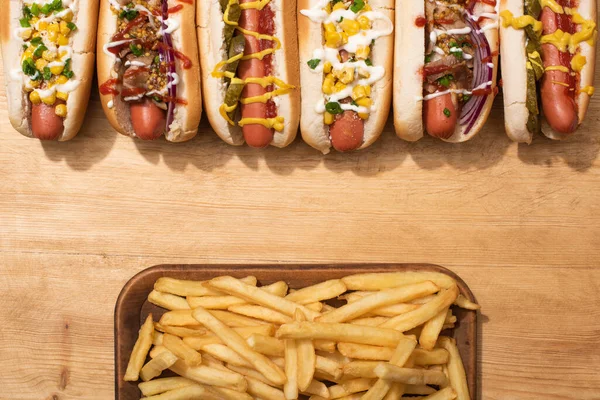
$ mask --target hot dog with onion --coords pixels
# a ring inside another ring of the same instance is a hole
[[[198,38],[202,69],[202,78],[206,110],[210,123],[217,134],[226,142],[233,145],[247,144],[252,147],[262,148],[270,145],[285,147],[294,140],[297,132],[299,116],[299,106],[297,53],[296,0],[207,0],[199,3],[197,9]]]
[[[195,0],[101,0],[98,39],[98,78],[102,105],[111,125],[120,133],[145,140],[152,140],[164,135],[168,141],[179,142],[188,140],[196,135],[202,111],[199,72],[199,63],[194,21]]]
[[[16,1],[0,0],[1,13],[0,29],[7,95],[9,118],[14,128],[25,136],[46,140],[66,141],[74,137],[81,127],[88,103],[94,66],[94,47],[98,5],[98,1],[64,0],[34,0]]]
[[[396,33],[394,79],[394,125],[398,136],[409,141],[419,140],[424,132],[448,142],[464,142],[477,134],[487,120],[497,90],[496,81],[498,50],[498,17],[495,11],[496,0],[396,0],[396,9],[402,9],[403,13],[396,19]]]
[[[298,8],[300,61],[300,69],[302,88],[302,106],[301,129],[303,138],[308,144],[324,153],[328,153],[332,147],[339,151],[350,151],[364,148],[372,144],[380,135],[387,119],[391,100],[392,59],[394,9],[393,0],[299,0]]]
[[[508,135],[513,141],[530,143],[534,133],[542,133],[552,139],[565,139],[575,131],[584,119],[590,98],[594,91],[593,82],[595,63],[595,48],[597,32],[596,21],[596,4],[594,0],[502,0],[500,4],[502,52],[503,88],[505,115],[505,128]]]

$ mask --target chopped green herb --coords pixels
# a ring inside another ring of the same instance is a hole
[[[143,53],[144,52],[141,46],[133,43],[131,43],[130,46],[129,46],[132,52],[135,56],[141,56]]]
[[[467,94],[465,94],[462,99],[465,103],[466,102],[470,100],[472,96]]]
[[[340,103],[336,102],[327,102],[325,106],[326,111],[330,113],[331,114],[341,114],[343,111],[341,107]]]
[[[454,41],[449,42],[449,47],[457,47],[457,45],[456,41],[452,40]]]
[[[461,50],[452,51],[451,49],[450,54],[452,55],[456,58],[460,60],[463,59],[463,51]]]
[[[308,66],[312,69],[314,69],[318,66],[321,61],[320,59],[312,59],[308,61],[307,62]]]
[[[449,118],[451,116],[451,112],[448,108],[444,108],[443,112],[445,116]]]
[[[344,17],[342,16],[341,16],[338,21],[338,23],[341,23],[343,21]]]
[[[153,63],[155,64],[159,64],[160,62],[160,55],[159,57],[158,55],[154,57]]]
[[[162,102],[162,98],[161,98],[157,96],[153,96],[153,100],[156,102]]]
[[[461,47],[467,46],[468,47],[472,48],[473,46],[470,42],[464,41],[466,42],[461,43]]]
[[[47,66],[43,68],[43,78],[46,80],[50,80],[52,76],[52,73],[49,67],[47,67]]]
[[[43,52],[49,49],[44,45],[42,44],[37,47],[33,53],[34,56],[37,57],[42,57]]]
[[[35,46],[42,44],[42,42],[43,42],[41,37],[35,37],[30,40],[30,43],[33,45],[37,45]]]
[[[438,83],[442,86],[445,87],[449,87],[450,85],[450,75],[446,75],[438,79]]]
[[[29,24],[29,19],[26,17],[24,17],[19,20],[20,24],[21,27],[26,28],[31,27],[30,22]]]
[[[63,9],[62,0],[53,0],[53,2],[51,4],[52,11],[60,11]]]
[[[343,0],[331,0],[331,4],[334,5]]]
[[[31,12],[34,16],[38,16],[41,11],[41,10],[38,4],[37,3],[33,3],[31,7]]]
[[[375,43],[375,39],[372,39],[371,41],[371,45],[372,47]]]
[[[350,5],[350,10],[354,12],[355,13],[357,13],[364,8],[365,5],[364,0],[354,0],[351,6]]]
[[[28,46],[27,44],[23,44],[23,46],[22,44],[23,50],[27,50]]]
[[[62,70],[62,75],[66,76],[68,78],[72,78],[74,74],[72,70],[71,69],[71,58],[70,58],[65,61],[65,65],[63,71]]]
[[[77,30],[77,26],[72,22],[69,22],[68,21],[67,26],[71,31],[73,31]]]
[[[122,10],[119,15],[120,18],[129,20],[130,21],[137,17],[137,15],[140,13],[136,10],[132,9],[128,9],[126,10]]]
[[[353,100],[351,103],[351,105],[358,107],[358,103],[357,105],[356,101]]]
[[[22,66],[22,70],[24,74],[29,76],[34,75],[37,71],[35,65],[35,63],[31,57],[29,57],[24,60],[23,61]]]
[[[368,59],[365,59],[365,64],[368,66],[372,66],[372,62],[370,58],[366,58]]]
[[[24,5],[23,8],[23,14],[25,18],[30,19],[31,19],[32,15],[31,9],[28,6]]]
[[[46,14],[46,15],[51,13],[52,11],[51,4],[44,4],[41,9],[41,13]]]
[[[432,56],[432,54],[427,54],[425,57],[425,63],[427,63],[431,62]]]

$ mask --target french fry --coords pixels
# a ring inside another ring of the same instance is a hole
[[[478,310],[480,309],[480,305],[476,303],[473,302],[465,297],[461,294],[460,294],[455,301],[454,304],[461,308],[469,310]]]
[[[384,400],[393,400],[406,399],[406,397],[402,396],[405,392],[405,387],[408,386],[400,383],[394,382],[391,387],[390,389],[384,398]],[[412,397],[411,398],[412,400],[416,400],[416,398]],[[423,399],[419,399],[417,400],[421,400]]]
[[[202,360],[200,353],[193,349],[182,341],[182,339],[176,336],[169,334],[164,334],[163,339],[163,345],[175,355],[179,358],[183,360],[187,365],[192,366],[197,366],[201,364]]]
[[[249,362],[270,381],[276,384],[283,384],[286,379],[285,374],[269,359],[263,355],[253,350],[248,346],[243,337],[231,328],[226,325],[207,311],[201,308],[197,308],[192,312],[195,319],[209,329],[225,343],[241,356]]]
[[[347,322],[355,325],[368,326],[378,326],[389,320],[389,318],[380,316],[377,316],[373,317],[369,317],[354,319]]]
[[[301,392],[305,392],[313,380],[316,366],[316,355],[313,341],[309,339],[297,339],[296,344],[298,355],[298,390]],[[305,315],[298,309],[295,314],[295,320],[300,321],[305,321],[306,319]]]
[[[372,295],[364,297],[352,303],[348,304],[321,316],[316,319],[317,322],[340,323],[357,318],[379,308],[411,300],[416,298],[425,296],[439,291],[439,287],[430,281],[427,281],[390,289],[383,290]]]
[[[362,392],[367,390],[373,385],[374,381],[373,379],[359,378],[348,380],[336,385],[329,387],[330,399],[338,399],[356,393]]]
[[[292,400],[297,399],[298,395],[298,355],[296,341],[292,339],[286,339],[284,342],[285,366],[285,373],[287,380],[284,385],[283,390],[286,400]]]
[[[321,312],[324,306],[324,304],[320,302],[313,302],[315,303],[310,303],[305,305],[305,307],[313,311],[317,312]]]
[[[269,285],[263,286],[260,288],[263,290],[279,297],[285,297],[288,291],[288,284],[283,281],[279,281],[273,283]]]
[[[446,387],[446,388],[440,390],[422,399],[425,400],[452,400],[457,398],[457,395],[454,389],[450,387]]]
[[[404,303],[398,303],[400,304],[395,304],[377,309],[370,312],[369,314],[372,314],[376,316],[392,317],[412,311],[420,307],[416,304]]]
[[[335,342],[331,340],[327,340],[315,339],[317,340],[313,340],[313,342],[315,349],[329,353],[334,353],[336,350],[336,342]]]
[[[394,347],[388,347],[376,346],[361,344],[339,342],[337,347],[340,353],[347,357],[360,360],[375,360],[388,361],[392,356],[394,351]]]
[[[148,301],[160,307],[170,310],[181,310],[190,309],[190,308],[185,298],[168,293],[164,293],[156,290],[153,290],[148,296]]]
[[[456,400],[470,400],[470,395],[463,363],[460,356],[455,339],[443,336],[439,338],[439,346],[447,350],[449,354],[449,360],[447,365],[448,375],[450,386],[456,391]]]
[[[250,377],[254,379],[259,380],[264,383],[270,386],[280,388],[280,389],[284,386],[275,384],[267,379],[264,375],[252,368],[237,366],[231,364],[227,364],[227,368],[231,369],[231,370],[243,375],[245,378]]]
[[[217,359],[232,365],[247,367],[252,368],[252,364],[251,364],[239,355],[234,351],[225,345],[221,344],[209,344],[202,347],[201,350]]]
[[[167,333],[184,338],[185,337],[200,337],[206,335],[206,330],[199,325],[191,327],[190,326],[184,327],[173,326],[165,325],[161,325],[158,321],[154,325],[156,330],[163,333]]]
[[[182,360],[177,360],[169,369],[179,375],[202,384],[223,387],[227,387],[235,390],[239,392],[245,392],[247,389],[247,383],[243,376],[232,371],[227,371],[202,365],[194,367],[191,367],[185,364]]]
[[[215,400],[254,400],[253,397],[246,393],[241,393],[237,391],[224,387],[207,387],[207,389],[215,395]],[[211,400],[214,398],[212,397],[209,399]]]
[[[247,338],[247,342],[250,347],[254,350],[262,354],[269,356],[284,356],[284,345],[282,341],[274,337],[256,334],[252,334]]]
[[[202,364],[212,368],[226,370],[230,369],[224,365],[223,361],[217,359],[207,353],[205,353],[202,357]]]
[[[446,375],[442,372],[423,369],[407,368],[399,367],[389,363],[380,363],[374,370],[377,376],[382,379],[406,384],[419,385],[443,385],[447,383]]]
[[[345,284],[339,279],[334,279],[300,289],[286,296],[286,299],[293,302],[304,305],[334,298],[345,292],[346,288]]]
[[[447,314],[451,314],[451,311],[448,309],[444,309],[430,319],[424,323],[419,339],[419,343],[421,347],[426,350],[432,350],[435,346],[439,335],[443,327]]]
[[[436,298],[436,295],[434,294],[431,295],[422,297],[423,298],[418,298],[410,301],[409,304],[411,304],[420,305],[425,304]]]
[[[270,325],[270,323],[255,318],[251,318],[228,311],[220,310],[208,310],[211,314],[220,320],[228,326],[233,327],[246,327],[262,325]]]
[[[449,357],[448,351],[442,348],[437,348],[429,351],[422,349],[415,349],[413,353],[413,357],[415,365],[419,365],[423,366],[430,365],[439,365],[448,363]]]
[[[248,393],[257,398],[265,400],[285,400],[286,398],[283,391],[268,385],[260,380],[253,378],[249,376],[245,376],[248,383]]]
[[[237,333],[244,338],[248,338],[251,334],[257,334],[265,336],[271,336],[274,332],[274,325],[259,325],[261,326],[237,327],[231,328]],[[184,337],[183,340],[187,345],[196,350],[200,350],[204,345],[211,344],[223,344],[223,343],[218,336],[212,334],[208,334],[202,337]]]
[[[330,398],[329,390],[325,384],[317,380],[313,379],[307,389],[303,393],[303,394],[308,395],[314,395],[328,399]]]
[[[417,343],[416,339],[413,337],[405,337],[400,341],[393,354],[389,362],[392,365],[400,367],[404,366],[416,347]],[[382,400],[394,384],[388,380],[378,379],[373,386],[370,387],[367,392],[362,398],[362,400]]]
[[[348,290],[370,291],[381,290],[426,281],[431,281],[441,288],[449,288],[456,284],[455,280],[448,275],[436,272],[424,271],[406,271],[402,272],[372,273],[357,274],[341,278]]]
[[[425,385],[403,385],[405,390],[404,391],[405,394],[414,395],[427,395],[432,394],[436,392],[436,390],[429,386]]]
[[[345,376],[357,378],[359,377],[363,378],[376,379],[377,377],[374,372],[374,368],[379,364],[379,361],[352,361],[347,364],[343,366],[343,375]]]
[[[209,397],[210,395],[205,388],[199,385],[191,385],[171,390],[157,395],[146,397],[145,396],[144,400],[180,400],[201,399],[199,398],[205,399],[216,400],[216,397]]]
[[[336,361],[332,359],[325,357],[320,356],[316,356],[315,361],[315,371],[332,377],[337,380],[341,378],[343,370],[342,369],[342,365]]]
[[[180,377],[169,377],[167,378],[161,378],[139,383],[138,386],[143,396],[149,397],[158,394],[180,388],[193,385],[195,384],[195,382],[186,378]]]
[[[451,305],[458,295],[458,287],[455,285],[450,288],[442,290],[435,299],[421,306],[417,309],[404,314],[399,315],[380,325],[383,328],[390,328],[399,331],[404,332],[416,327],[424,323]]]
[[[159,320],[159,324],[163,326],[193,326],[198,326],[198,322],[192,316],[192,309],[188,310],[177,310],[169,311],[163,314]]]
[[[305,307],[283,298],[277,296],[250,285],[248,285],[230,276],[222,276],[211,280],[209,284],[212,287],[230,294],[243,298],[249,302],[273,309],[291,317],[293,316],[296,309],[301,309],[309,320],[313,320],[320,315],[320,314]]]
[[[206,309],[223,310],[227,310],[231,306],[243,304],[246,304],[246,301],[240,298],[235,296],[224,295],[222,296],[208,296],[196,297],[188,296],[187,299],[188,307],[193,309],[198,307],[202,307]]]
[[[365,344],[372,343],[377,343],[386,346],[394,347],[404,335],[398,331],[377,327],[370,327],[339,323],[303,322],[294,322],[294,323],[282,325],[277,331],[275,336],[278,338],[303,339],[321,339],[354,343],[361,343]]]
[[[292,318],[286,315],[265,307],[261,306],[246,304],[242,304],[228,307],[228,311],[249,317],[250,317],[277,324],[283,324],[292,322],[294,320]]]
[[[171,352],[167,350],[168,351],[161,352],[157,357],[153,358],[147,363],[143,366],[141,370],[139,375],[142,381],[146,382],[158,376],[165,370],[172,366],[178,359],[176,355]]]
[[[207,281],[198,281],[182,280],[165,277],[161,277],[154,283],[154,289],[161,292],[185,297],[188,296],[193,296],[222,295],[225,293],[214,290],[207,285]],[[256,286],[257,281],[256,277],[249,276],[241,279],[245,283]]]
[[[144,323],[140,328],[138,338],[135,343],[123,379],[126,381],[138,381],[140,371],[143,366],[151,346],[152,346],[154,333],[154,327],[152,318],[152,314],[149,314]]]
[[[159,332],[154,332],[154,335],[152,345],[162,345],[163,343],[163,334]]]

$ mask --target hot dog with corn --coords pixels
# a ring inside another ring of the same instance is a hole
[[[98,39],[98,79],[102,105],[109,122],[120,133],[145,140],[156,139],[163,135],[168,141],[179,142],[188,140],[196,135],[202,111],[201,102],[198,53],[194,22],[195,0],[101,0]]]
[[[94,49],[98,4],[95,0],[83,2],[79,0],[32,0],[18,1],[1,0],[0,7],[2,8],[0,30],[7,96],[9,119],[14,128],[23,135],[40,139],[65,141],[74,137],[81,127],[88,103],[94,66]]]

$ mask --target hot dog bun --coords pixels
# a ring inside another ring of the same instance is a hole
[[[425,38],[425,26],[417,26],[416,19],[425,16],[425,9],[424,2],[429,0],[418,1],[396,0],[396,9],[403,10],[396,23],[396,40],[394,50],[394,123],[396,134],[401,138],[408,141],[416,141],[423,137],[424,131],[423,69],[424,65],[426,43]],[[443,135],[442,140],[449,142],[464,142],[477,135],[487,120],[491,109],[496,92],[497,67],[499,43],[498,36],[497,21],[490,18],[482,18],[479,23],[479,27],[483,31],[490,48],[493,69],[491,84],[487,86],[492,92],[486,95],[486,100],[481,111],[473,125],[467,133],[466,125],[456,124],[454,131],[450,136]],[[494,7],[482,2],[477,2],[472,12],[473,16],[494,14]]]
[[[82,5],[80,0],[70,2],[75,4],[75,11],[72,22],[77,25],[77,29],[70,34],[70,46],[72,46],[71,65],[75,80],[79,83],[75,89],[69,92],[69,96],[66,102],[67,110],[67,116],[63,120],[63,131],[55,138],[60,141],[65,141],[73,138],[79,131],[83,122],[89,99],[94,68],[95,35],[97,24],[98,0],[91,0]],[[20,27],[20,18],[22,17],[23,1],[0,0],[0,6],[3,11],[0,15],[0,39],[2,50],[3,66],[5,73],[9,119],[13,127],[24,136],[34,138],[31,126],[31,119],[32,105],[28,98],[28,94],[23,87],[24,76],[22,69],[23,40],[14,31]]]
[[[323,113],[317,112],[314,105],[321,100],[323,76],[311,70],[307,62],[313,58],[313,51],[322,47],[324,42],[322,24],[318,24],[298,13],[299,44],[300,62],[300,75],[302,86],[302,106],[300,127],[303,139],[306,143],[325,154],[331,151],[332,143],[329,132],[329,126],[323,122]],[[364,135],[362,143],[357,149],[363,149],[374,143],[380,136],[388,117],[391,102],[393,57],[392,52],[394,38],[391,34],[376,38],[372,46],[371,57],[373,66],[382,66],[385,70],[385,75],[371,85],[371,98],[373,102],[373,106],[369,115],[364,121]],[[380,12],[394,22],[394,5],[393,0],[370,0],[369,4],[373,11]],[[298,11],[311,9],[317,4],[319,0],[298,0]]]
[[[218,0],[199,1],[197,9],[197,29],[198,41],[202,69],[201,73],[204,95],[205,108],[210,124],[219,137],[227,143],[233,145],[241,145],[245,143],[241,127],[237,125],[238,116],[235,125],[231,125],[220,113],[219,109],[225,99],[226,84],[223,78],[212,77],[212,73],[218,63],[227,59],[223,32],[224,24],[222,11]],[[296,5],[296,0],[271,0],[270,5],[274,13],[275,27],[274,35],[281,43],[281,47],[273,53],[272,75],[295,87],[288,93],[277,96],[273,99],[277,107],[277,115],[283,117],[284,125],[282,131],[274,131],[273,138],[270,144],[277,147],[284,147],[290,144],[295,138],[298,130],[300,97],[299,93],[298,50],[297,46]]]
[[[169,14],[169,18],[175,20],[174,25],[179,27],[171,33],[173,48],[187,57],[192,63],[190,68],[184,68],[178,58],[175,63],[176,72],[180,79],[177,85],[177,99],[183,99],[187,104],[176,104],[173,122],[164,133],[166,140],[173,142],[181,142],[189,140],[196,135],[202,112],[201,84],[199,78],[200,72],[197,43],[195,33],[194,11],[195,1],[191,3],[174,0],[167,0],[169,8],[183,5],[183,10]],[[111,0],[101,0],[100,7],[97,52],[98,81],[100,85],[112,78],[118,78],[115,69],[115,57],[105,50],[105,46],[109,43],[117,28],[117,14],[111,11]],[[115,130],[124,135],[136,137],[132,121],[129,103],[123,100],[121,94],[104,94],[100,94],[101,103],[107,118]]]

